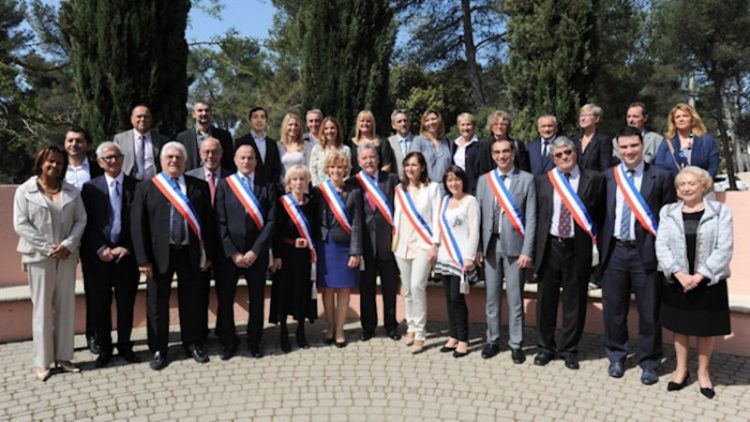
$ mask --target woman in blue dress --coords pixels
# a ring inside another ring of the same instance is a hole
[[[322,292],[326,319],[329,325],[325,339],[326,344],[334,344],[340,348],[346,346],[347,342],[344,330],[350,298],[350,289],[358,286],[360,261],[362,252],[362,199],[354,184],[344,184],[344,178],[351,170],[349,158],[340,151],[334,150],[327,155],[324,166],[327,179],[314,189],[314,194],[319,197],[320,241],[317,246],[317,286]]]

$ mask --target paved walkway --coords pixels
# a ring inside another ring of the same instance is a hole
[[[90,420],[99,421],[194,420],[358,420],[551,420],[724,420],[745,421],[750,419],[750,361],[746,358],[721,354],[714,357],[712,368],[717,397],[711,401],[700,395],[695,380],[684,391],[667,393],[666,385],[674,365],[672,347],[666,346],[667,357],[659,383],[644,387],[639,381],[640,371],[628,360],[628,370],[622,379],[609,378],[599,336],[584,335],[580,371],[570,371],[558,359],[545,367],[533,366],[534,347],[527,348],[528,359],[524,365],[514,365],[507,350],[490,360],[481,359],[483,327],[471,326],[471,354],[458,360],[437,351],[445,340],[445,324],[429,324],[428,350],[413,357],[403,343],[379,336],[366,343],[358,342],[358,324],[349,324],[350,345],[342,350],[322,345],[321,321],[308,330],[313,348],[284,354],[278,349],[278,328],[265,328],[265,357],[259,360],[250,358],[245,350],[227,363],[218,358],[219,348],[213,337],[208,348],[212,360],[203,366],[183,357],[180,346],[170,348],[171,364],[159,373],[148,367],[144,329],[135,331],[136,351],[143,362],[132,366],[117,358],[108,369],[93,369],[94,356],[84,349],[84,337],[77,336],[75,360],[84,370],[79,374],[54,374],[45,384],[36,379],[31,368],[31,342],[0,344],[0,420]],[[534,342],[534,330],[527,330],[527,343]],[[694,380],[695,356],[690,360]]]

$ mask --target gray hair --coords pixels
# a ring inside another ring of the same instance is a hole
[[[601,118],[603,113],[603,112],[602,108],[592,103],[587,103],[580,108],[579,113],[579,114],[582,113],[586,112],[591,113],[595,118],[596,116],[597,120]]]
[[[167,150],[173,148],[179,150],[182,155],[182,158],[186,160],[187,158],[187,151],[185,147],[182,143],[175,141],[170,141],[163,145],[160,152],[160,160],[165,158]]]
[[[118,145],[111,141],[105,141],[100,144],[96,149],[96,154],[97,158],[102,158],[104,150],[107,149],[114,147],[117,151],[118,154],[122,154]]]
[[[406,116],[407,120],[410,120],[410,115],[407,109],[397,109],[393,111],[391,115],[391,122],[393,122],[395,120],[396,116],[400,114],[404,114]]]
[[[323,118],[323,114],[322,110],[318,109],[311,109],[306,112],[306,119],[308,118],[310,114],[318,114],[321,118],[321,119]]]
[[[537,120],[537,126],[541,120],[547,118],[553,119],[552,120],[556,127],[558,123],[555,115],[551,114],[546,114],[539,116],[539,118]]]
[[[575,151],[576,147],[576,146],[574,142],[570,139],[564,136],[558,136],[552,143],[552,148],[555,149],[559,148],[568,147],[568,146],[574,149]]]
[[[369,150],[375,151],[374,152],[379,161],[380,159],[379,153],[377,148],[373,143],[369,142],[365,142],[357,147],[357,150],[358,160],[361,156],[362,152]]]

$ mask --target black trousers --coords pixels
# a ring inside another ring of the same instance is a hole
[[[645,270],[638,249],[616,244],[603,274],[602,289],[605,332],[604,341],[606,354],[611,362],[623,362],[628,354],[628,338],[627,319],[630,303],[630,293],[634,292],[639,315],[638,338],[638,358],[640,367],[655,369],[659,366],[662,355],[661,327],[658,319],[660,306],[662,281],[659,273],[655,270]]]
[[[99,260],[96,255],[84,254],[82,250],[80,259],[83,276],[84,295],[86,308],[85,321],[85,334],[87,339],[95,337],[96,333],[95,307],[96,285],[97,276],[95,275],[97,263]]]
[[[538,346],[542,349],[563,354],[576,354],[578,344],[582,335],[585,323],[587,302],[588,274],[579,275],[575,267],[576,254],[573,240],[561,241],[554,239],[549,239],[547,243],[544,261],[540,269],[537,299],[537,318]],[[555,330],[557,319],[558,303],[562,287],[562,325],[559,343],[555,341]]]
[[[89,280],[89,286],[86,292],[87,312],[87,326],[90,320],[93,332],[103,353],[111,353],[113,346],[111,333],[112,329],[112,317],[111,308],[114,288],[114,296],[116,300],[117,326],[117,347],[119,351],[132,350],[133,343],[130,339],[133,325],[133,318],[134,306],[139,280],[139,273],[137,265],[132,255],[127,255],[118,262],[101,262],[96,257],[97,262],[88,262],[83,280]]]
[[[396,330],[398,326],[396,318],[396,297],[399,286],[397,265],[393,254],[389,254],[385,257],[377,256],[366,258],[365,266],[366,270],[360,273],[360,298],[361,320],[363,331],[371,333],[375,331],[377,324],[376,289],[376,276],[380,274],[381,289],[383,304],[383,318],[386,331]]]
[[[169,338],[169,305],[171,290],[171,282],[175,271],[178,279],[178,291],[179,313],[182,343],[184,347],[195,346],[202,346],[206,340],[208,328],[208,305],[209,283],[208,272],[203,272],[193,269],[187,247],[182,249],[170,249],[170,263],[166,272],[162,274],[155,274],[153,278],[147,279],[147,298],[148,338],[149,350],[153,353],[157,351],[166,352]]]
[[[221,262],[214,271],[215,277],[215,288],[218,300],[216,330],[221,342],[225,346],[235,346],[239,344],[239,339],[236,333],[234,313],[234,305],[238,279],[241,274],[247,281],[249,300],[249,318],[247,326],[248,344],[253,347],[258,347],[262,341],[263,325],[264,294],[266,282],[266,273],[268,266],[268,253],[257,258],[253,265],[249,268],[239,268],[230,260],[222,258]]]
[[[464,294],[460,293],[460,277],[453,275],[442,275],[443,280],[449,323],[449,336],[463,342],[468,342],[468,308],[466,304]]]

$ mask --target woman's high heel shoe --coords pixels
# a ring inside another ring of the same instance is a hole
[[[685,376],[682,382],[678,383],[671,381],[668,383],[667,387],[667,391],[678,391],[686,387],[689,379],[689,371]]]

